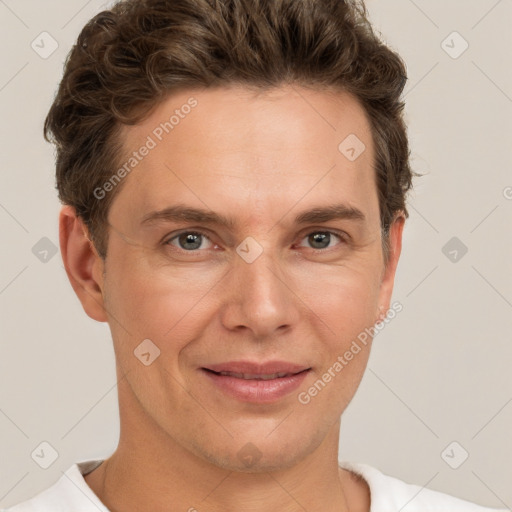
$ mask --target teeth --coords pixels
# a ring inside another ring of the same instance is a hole
[[[220,375],[227,376],[248,380],[269,380],[282,377],[288,376],[289,374],[285,372],[261,375],[257,374],[236,373],[232,372],[219,372]]]

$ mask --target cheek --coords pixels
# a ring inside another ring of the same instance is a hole
[[[321,361],[317,372],[307,388],[300,390],[305,394],[303,403],[311,401],[320,409],[327,407],[332,408],[333,419],[346,407],[357,389],[367,364],[371,345],[371,328],[375,321],[375,313],[377,309],[379,292],[379,274],[367,266],[357,268],[345,266],[320,270],[308,275],[304,273],[298,293],[310,309],[309,322],[313,327],[313,333],[325,333],[318,338],[318,351]]]
[[[303,272],[296,281],[297,285],[297,294],[309,307],[312,311],[330,327],[330,331],[337,340],[346,340],[348,335],[354,335],[359,330],[373,324],[375,320],[375,313],[378,307],[380,284],[379,276],[374,267],[368,266],[356,266],[341,266],[319,267],[313,272]]]
[[[115,334],[114,338],[122,339],[125,346],[128,338],[131,349],[143,340],[149,338],[162,350],[168,350],[171,345],[174,351],[180,350],[180,340],[190,339],[200,333],[211,314],[213,294],[209,294],[222,278],[222,270],[216,269],[195,271],[195,278],[190,270],[168,265],[155,265],[143,251],[134,251],[130,254],[118,254],[113,249],[111,262],[107,269],[105,284],[106,307],[112,320],[110,324]]]

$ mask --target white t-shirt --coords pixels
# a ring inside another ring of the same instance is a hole
[[[504,510],[490,509],[438,492],[406,483],[393,477],[387,476],[369,465],[345,462],[341,462],[340,466],[362,476],[368,484],[371,496],[371,512],[511,512]],[[92,471],[101,464],[103,460],[90,460],[74,464],[63,474],[57,482],[34,497],[15,506],[0,512],[109,512],[87,484],[83,476]]]

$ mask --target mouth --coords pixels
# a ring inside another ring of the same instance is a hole
[[[280,377],[299,373],[310,368],[308,366],[285,361],[278,361],[278,360],[263,362],[257,362],[240,360],[238,361],[232,361],[216,364],[211,364],[203,368],[216,373],[221,373],[230,374],[231,376],[248,375],[248,378],[255,378],[269,376],[276,379],[276,375]]]
[[[271,380],[279,378],[288,377],[294,375],[302,372],[293,373],[283,372],[278,372],[270,374],[260,374],[242,373],[230,372],[228,371],[216,372],[207,368],[204,368],[205,370],[216,374],[222,376],[227,376],[247,380]],[[308,371],[307,369],[302,371]]]
[[[260,403],[274,403],[287,396],[297,389],[312,369],[306,366],[280,362],[261,363],[241,362],[232,362],[200,368],[201,372],[220,390],[231,397],[245,402]]]

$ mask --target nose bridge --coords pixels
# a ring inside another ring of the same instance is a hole
[[[269,247],[256,246],[255,240],[245,240],[237,249],[237,254],[233,263],[232,277],[222,319],[225,326],[230,329],[240,329],[244,327],[252,331],[255,336],[259,337],[272,335],[276,330],[291,326],[298,320],[298,313],[296,309],[296,302],[285,272],[282,272],[282,261],[277,253]]]
[[[280,264],[277,256],[270,248],[266,248],[254,261],[250,262],[245,260],[237,262],[238,280],[242,286],[241,289],[246,296],[249,292],[263,298],[275,298],[284,292],[281,288],[285,288],[285,280],[280,269]],[[244,283],[251,286],[244,286]]]

